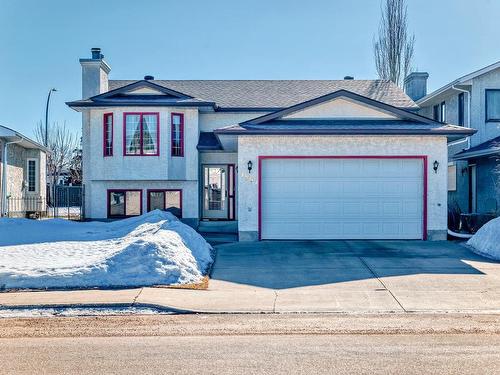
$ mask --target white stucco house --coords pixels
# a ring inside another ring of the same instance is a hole
[[[80,60],[83,71],[82,99],[67,104],[83,114],[83,174],[86,187],[86,216],[92,219],[107,219],[134,216],[156,208],[170,210],[194,227],[201,221],[237,222],[239,240],[280,239],[445,239],[447,226],[447,143],[473,134],[473,130],[443,123],[415,114],[418,107],[403,91],[389,81],[344,79],[340,80],[157,80],[148,75],[142,80],[108,80],[110,67],[103,59],[100,49],[92,49],[92,58]]]

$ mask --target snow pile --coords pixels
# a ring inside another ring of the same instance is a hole
[[[467,245],[473,248],[473,250],[479,254],[493,259],[500,260],[500,217],[488,222],[479,229],[475,235],[468,240]]]
[[[192,283],[200,281],[212,262],[211,246],[194,230],[180,221],[170,213],[156,210],[140,216],[109,223],[96,222],[80,223],[57,219],[38,221],[23,219],[0,219],[0,288],[78,288],[101,287],[122,287]]]

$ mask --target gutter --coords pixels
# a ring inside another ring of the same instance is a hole
[[[3,152],[2,173],[1,196],[1,206],[0,217],[3,217],[7,215],[7,209],[6,205],[7,201],[7,176],[8,178],[7,171],[8,145],[13,144],[19,143],[23,141],[22,136],[18,141],[5,142],[3,146]]]

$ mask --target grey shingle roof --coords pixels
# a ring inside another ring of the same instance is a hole
[[[483,156],[486,156],[494,154],[500,154],[500,136],[495,138],[494,138],[475,146],[468,149],[455,154],[454,159],[465,159]]]
[[[390,81],[380,80],[152,80],[155,84],[169,88],[201,100],[212,101],[222,108],[285,108],[339,90],[347,90],[366,97],[389,104],[396,107],[408,109],[417,109],[418,107],[401,89]],[[109,91],[138,81],[130,80],[109,80]]]

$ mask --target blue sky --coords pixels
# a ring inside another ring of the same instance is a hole
[[[372,41],[378,27],[380,12],[380,0],[337,0],[299,1],[266,0],[236,1],[232,0],[136,1],[94,0],[78,1],[0,0],[0,124],[12,127],[32,137],[35,123],[44,118],[45,99],[49,88],[55,87],[59,90],[52,98],[50,121],[66,122],[70,128],[79,131],[81,124],[80,114],[66,107],[64,102],[81,98],[81,73],[78,57],[89,57],[91,47],[101,47],[111,68],[110,79],[140,79],[146,74],[165,79],[341,79],[346,74],[365,79],[376,78],[372,52]],[[433,90],[459,76],[500,60],[498,17],[500,13],[500,0],[408,0],[409,27],[416,37],[414,67],[430,73],[429,88]]]

